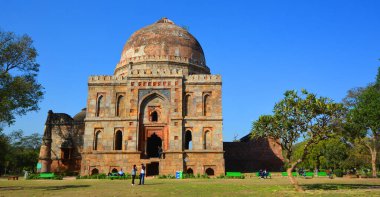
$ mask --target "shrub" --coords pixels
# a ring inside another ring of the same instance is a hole
[[[193,178],[197,178],[192,174],[183,173],[182,178],[183,176],[183,179]]]
[[[360,176],[363,178],[371,177],[372,176],[371,171],[370,169],[362,169],[360,173]]]
[[[37,174],[28,174],[27,178],[26,179],[28,180],[39,179],[39,175]]]
[[[177,177],[174,175],[170,174],[166,176],[168,177],[166,178],[171,179],[175,179]]]
[[[63,180],[63,176],[61,175],[56,175],[51,179],[56,180]]]
[[[219,174],[221,175],[217,176],[218,179],[225,179],[227,177],[223,174]]]
[[[340,169],[336,169],[334,172],[334,174],[338,177],[343,177],[343,171]]]
[[[206,174],[204,174],[200,176],[202,177],[201,178],[209,179],[208,178],[210,177]]]

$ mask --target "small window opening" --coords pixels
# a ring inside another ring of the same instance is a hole
[[[158,120],[158,114],[155,110],[153,113],[152,111],[151,118],[152,123],[153,122],[157,122]]]

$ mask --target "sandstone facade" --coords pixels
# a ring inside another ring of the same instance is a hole
[[[106,173],[122,169],[128,173],[134,164],[139,165],[144,163],[147,167],[147,175],[166,174],[173,174],[177,171],[184,171],[189,173],[200,174],[219,175],[225,172],[224,165],[222,123],[222,81],[221,76],[209,74],[211,70],[207,67],[202,48],[196,39],[186,30],[177,26],[170,20],[163,18],[155,23],[139,30],[133,34],[124,47],[120,60],[112,76],[90,76],[88,82],[88,94],[87,107],[83,121],[76,121],[67,115],[60,121],[51,121],[52,117],[59,117],[50,111],[46,125],[43,145],[41,148],[40,161],[43,165],[42,171],[53,171],[63,167],[62,163],[64,159],[70,159],[65,168],[72,170],[80,170],[80,175],[87,175],[97,173]],[[163,151],[162,157],[158,158],[158,150],[160,146]],[[66,146],[64,140],[72,142],[70,146]]]

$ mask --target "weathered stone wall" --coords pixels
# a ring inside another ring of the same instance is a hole
[[[235,171],[242,172],[256,172],[262,169],[266,169],[270,171],[281,171],[284,165],[283,160],[281,147],[275,143],[273,139],[261,139],[257,140],[243,142],[225,142],[223,143],[225,154],[224,153],[225,163],[225,167],[227,172]]]
[[[159,162],[159,168],[160,174],[172,174],[179,170],[185,170],[183,154],[185,141],[185,132],[190,129],[192,133],[193,149],[204,153],[198,154],[200,161],[207,161],[207,165],[213,168],[219,173],[224,172],[222,125],[221,90],[221,77],[216,75],[196,75],[184,76],[183,71],[172,65],[165,65],[161,68],[150,65],[145,65],[140,64],[138,69],[129,70],[127,76],[90,76],[87,109],[82,166],[82,174],[89,174],[93,168],[97,168],[101,173],[107,173],[111,165],[122,168],[141,163]],[[146,129],[162,128],[162,134],[158,134],[163,138],[163,149],[166,158],[158,161],[144,158],[145,150],[141,143],[145,143],[142,138]],[[118,129],[123,132],[123,146],[122,151],[128,151],[128,155],[115,149],[115,133]],[[187,93],[193,95],[191,114],[184,116],[184,97]],[[124,116],[117,116],[118,95],[123,95]],[[148,117],[152,108],[160,113],[160,119],[156,122],[151,122]],[[199,163],[195,164],[197,173],[204,174],[204,165]],[[102,113],[97,114],[98,106],[98,98],[102,96]],[[207,114],[204,114],[204,98],[207,94],[208,99]],[[93,150],[97,131],[102,132],[98,137],[97,150]],[[205,134],[208,130],[208,146],[205,148]],[[119,155],[123,155],[124,159],[120,160]],[[130,157],[131,153],[135,156]],[[136,155],[140,155],[139,159]]]
[[[54,113],[50,110],[48,116],[45,126],[44,136],[43,139],[43,143],[40,150],[39,161],[42,165],[41,172],[66,172],[64,171],[80,172],[81,154],[83,146],[84,122],[82,121],[76,121],[66,114],[62,113]]]

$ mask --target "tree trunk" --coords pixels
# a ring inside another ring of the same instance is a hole
[[[290,181],[294,186],[296,190],[296,191],[300,192],[304,191],[302,187],[298,185],[300,184],[298,182],[295,178],[294,176],[293,178],[292,172],[295,167],[298,163],[299,162],[296,162],[292,164],[290,168],[287,169],[287,173]]]
[[[376,161],[377,157],[377,151],[375,146],[371,151],[370,149],[371,154],[371,158],[372,170],[372,177],[375,178],[377,177]]]

